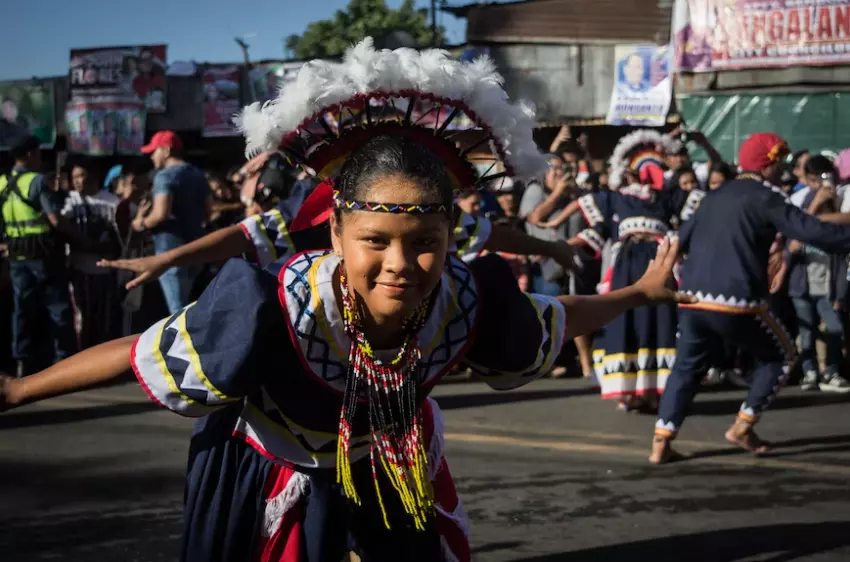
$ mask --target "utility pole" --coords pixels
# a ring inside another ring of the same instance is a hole
[[[243,60],[244,62],[241,74],[241,84],[248,84],[248,98],[250,102],[256,101],[254,95],[254,90],[251,86],[250,73],[250,61],[248,49],[249,49],[249,45],[245,42],[243,38],[235,37],[234,40],[239,46],[243,54]]]
[[[244,63],[246,68],[250,66],[249,54],[248,50],[249,46],[243,39],[239,37],[235,37],[234,40],[239,46],[242,50]]]

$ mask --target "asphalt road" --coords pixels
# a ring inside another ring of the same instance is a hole
[[[803,394],[791,388],[782,393],[762,424],[762,435],[777,444],[776,453],[757,460],[728,447],[721,437],[744,395],[738,390],[701,395],[677,445],[690,459],[660,468],[646,463],[653,419],[617,412],[579,381],[544,381],[520,391],[496,393],[478,382],[441,385],[435,393],[446,415],[448,452],[452,470],[470,516],[475,560],[540,562],[646,560],[735,562],[790,561],[833,562],[850,560],[850,396]],[[179,542],[183,479],[191,421],[155,408],[135,385],[127,384],[45,402],[0,416],[0,560],[6,562],[62,561],[67,562],[139,562],[176,560]]]

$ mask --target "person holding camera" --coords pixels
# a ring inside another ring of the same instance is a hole
[[[819,390],[842,393],[850,392],[850,382],[841,376],[843,327],[840,314],[847,289],[847,255],[828,253],[813,246],[793,241],[788,245],[788,290],[796,312],[800,339],[801,357],[804,376],[800,385],[803,390]],[[813,215],[839,211],[839,205],[836,188],[836,171],[831,161],[823,155],[813,155],[804,163],[806,188],[799,190],[791,196],[791,203]],[[820,373],[816,347],[816,333],[821,322],[825,327],[826,361],[824,374]]]
[[[708,186],[712,165],[723,161],[722,157],[707,138],[703,132],[696,130],[686,131],[679,127],[667,134],[671,141],[665,147],[665,163],[668,168],[665,172],[665,188],[677,188],[680,173],[686,170],[692,170],[698,182],[699,188],[705,190]],[[708,157],[708,162],[691,162],[688,147],[688,143],[693,143],[704,150]]]
[[[520,204],[519,217],[526,220],[526,231],[531,236],[549,241],[568,240],[586,227],[583,217],[576,216],[574,221],[566,220],[554,227],[546,223],[560,215],[579,194],[575,180],[577,168],[567,164],[558,154],[550,154],[548,159],[549,167],[543,181],[532,180],[527,185]],[[533,292],[554,296],[569,292],[572,278],[567,270],[553,259],[543,259],[532,263],[530,269],[530,285]],[[575,341],[583,376],[592,377],[593,367],[590,336],[584,335]],[[552,376],[557,377],[566,375],[566,369],[560,366],[553,369]],[[593,294],[597,279],[585,284]],[[589,253],[587,259],[594,258]]]

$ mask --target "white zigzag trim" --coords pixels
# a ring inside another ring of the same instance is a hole
[[[729,297],[722,295],[713,296],[712,294],[699,291],[686,290],[684,293],[695,296],[699,302],[703,302],[743,309],[761,309],[766,306],[766,302],[762,300],[758,300],[748,301],[743,298],[739,299],[733,296]]]
[[[491,130],[504,149],[507,164],[512,167],[517,177],[525,179],[543,175],[547,166],[545,156],[540,153],[532,136],[535,125],[534,112],[530,105],[522,103],[511,104],[503,87],[503,78],[496,72],[494,62],[485,55],[468,64],[452,59],[448,51],[435,49],[419,51],[407,48],[392,50],[375,50],[372,38],[367,38],[348,49],[341,63],[314,60],[303,65],[294,81],[283,86],[277,99],[261,104],[256,102],[246,108],[233,120],[246,138],[246,155],[276,150],[285,135],[298,129],[301,123],[325,107],[346,102],[355,96],[380,91],[392,93],[409,90],[464,102]]]

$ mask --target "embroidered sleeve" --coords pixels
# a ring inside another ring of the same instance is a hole
[[[698,209],[699,205],[706,194],[706,192],[698,189],[694,189],[687,194],[681,207],[681,211],[679,213],[679,217],[682,222],[688,221]]]
[[[584,218],[588,225],[592,228],[605,223],[607,219],[609,203],[608,197],[606,193],[595,193],[582,196],[578,200],[578,204]]]
[[[139,382],[153,401],[179,414],[195,417],[206,415],[218,408],[240,400],[259,386],[259,373],[268,366],[261,355],[265,346],[274,337],[286,343],[285,329],[275,295],[276,283],[273,277],[240,260],[230,260],[198,301],[178,313],[156,323],[142,334],[133,346],[131,362]]]
[[[478,289],[480,305],[477,324],[477,335],[465,359],[466,363],[491,387],[499,390],[517,388],[549,372],[561,350],[565,331],[565,311],[563,305],[555,298],[542,295],[522,293],[519,289],[508,265],[498,256],[489,255],[471,263],[470,267],[474,272]]]
[[[455,248],[450,248],[450,252],[455,251],[458,257],[467,262],[478,257],[484,248],[492,230],[492,223],[486,218],[474,216],[461,211],[454,229],[454,236]]]
[[[592,251],[596,260],[600,257],[606,241],[609,235],[610,215],[610,197],[605,193],[583,195],[578,200],[579,207],[588,227],[577,234],[576,238]]]
[[[246,218],[239,223],[246,237],[251,241],[254,249],[253,261],[260,267],[264,267],[270,263],[280,259],[288,257],[297,251],[293,243],[288,230],[287,223],[280,210],[275,209],[265,213]]]

